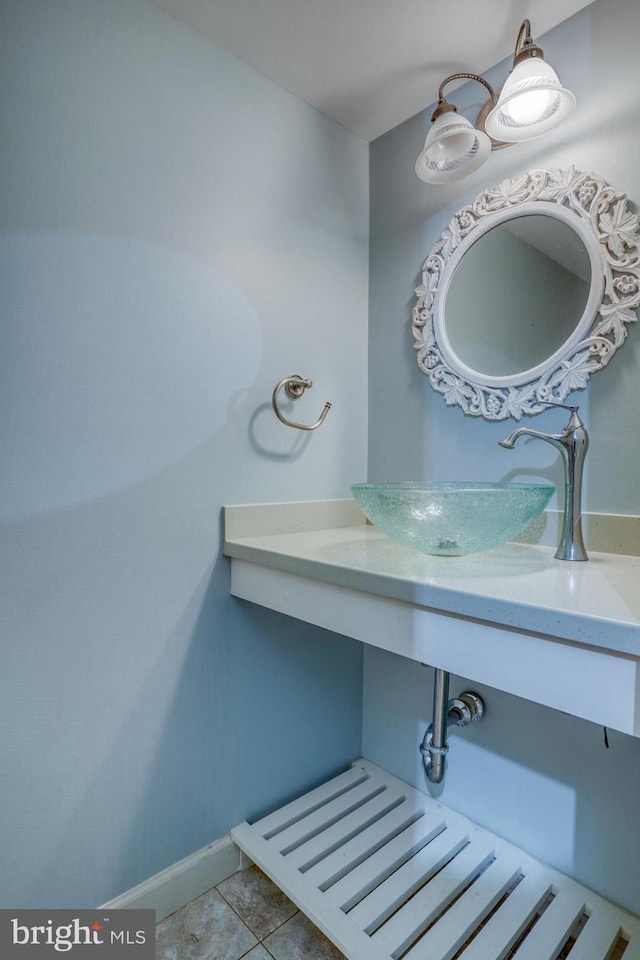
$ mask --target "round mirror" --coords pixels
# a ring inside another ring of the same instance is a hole
[[[591,261],[583,240],[568,224],[552,217],[535,214],[511,219],[488,231],[471,246],[453,272],[444,303],[444,328],[452,351],[465,366],[487,377],[511,377],[521,375],[542,363],[557,351],[571,335],[588,302],[591,283]]]
[[[419,365],[448,404],[459,404],[466,413],[494,420],[542,412],[545,400],[563,401],[570,391],[584,387],[591,373],[605,365],[624,340],[640,298],[640,269],[638,217],[627,209],[625,198],[596,176],[571,170],[535,171],[480,195],[472,204],[458,212],[426,260],[413,317],[413,330]]]

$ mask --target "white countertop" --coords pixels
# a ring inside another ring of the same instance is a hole
[[[586,562],[556,561],[553,548],[513,542],[483,553],[459,557],[427,556],[398,544],[367,524],[352,501],[328,501],[314,504],[276,504],[225,507],[225,555],[319,581],[408,602],[429,609],[640,657],[640,557],[594,552]]]

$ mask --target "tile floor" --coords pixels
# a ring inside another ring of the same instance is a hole
[[[252,866],[235,874],[157,924],[157,960],[268,960],[346,960],[338,950],[257,867]],[[624,942],[619,941],[610,956],[610,960],[623,960]],[[570,954],[575,941],[573,936],[558,956],[560,960]]]
[[[343,956],[334,946],[257,867],[252,866],[235,874],[157,924],[157,960],[274,960],[344,960]]]

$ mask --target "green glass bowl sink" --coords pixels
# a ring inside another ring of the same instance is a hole
[[[554,491],[553,486],[515,483],[417,482],[357,483],[351,488],[354,498],[365,515],[378,529],[396,541],[427,554],[456,556],[487,550],[516,537],[543,511]]]

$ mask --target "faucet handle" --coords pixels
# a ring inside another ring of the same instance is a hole
[[[538,400],[542,404],[561,407],[570,411],[576,415],[579,409],[579,405],[572,405],[566,404],[556,400]]]
[[[569,428],[584,427],[584,424],[578,413],[579,409],[579,405],[573,405],[567,404],[554,400],[540,400],[539,402],[546,405],[560,407],[570,411],[571,415],[565,429]]]

